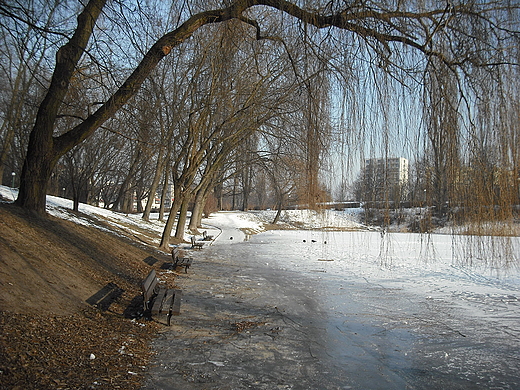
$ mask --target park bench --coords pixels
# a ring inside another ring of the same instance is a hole
[[[142,283],[143,303],[145,313],[149,312],[153,316],[157,318],[160,322],[164,321],[169,327],[172,315],[179,315],[182,293],[182,291],[177,289],[169,289],[163,286],[160,286],[155,270],[152,269],[146,278]]]
[[[172,254],[173,264],[174,268],[179,267],[184,267],[185,269],[185,273],[187,273],[188,268],[191,266],[192,262],[192,258],[184,257],[180,257],[179,254],[179,249],[178,247],[174,247],[171,252]]]
[[[195,236],[191,236],[191,248],[194,249],[202,249],[204,245],[204,244],[205,243],[196,241],[196,240]]]
[[[203,240],[206,241],[210,241],[212,240],[214,236],[213,235],[209,235],[208,236],[207,231],[203,231]]]

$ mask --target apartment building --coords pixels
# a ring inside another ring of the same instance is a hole
[[[365,160],[365,165],[362,172],[362,200],[381,201],[402,201],[406,195],[408,184],[409,166],[409,162],[406,158],[400,157],[395,158],[374,158]]]

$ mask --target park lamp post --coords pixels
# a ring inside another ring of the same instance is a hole
[[[15,188],[15,178],[16,174],[13,170],[12,175],[12,187],[10,188]]]

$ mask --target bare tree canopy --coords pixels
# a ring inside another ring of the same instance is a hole
[[[341,84],[336,88],[346,95],[355,93],[367,83],[368,75],[384,74],[396,83],[413,89],[420,85],[427,89],[431,79],[424,74],[451,71],[460,101],[485,100],[478,86],[485,82],[498,86],[513,82],[517,77],[519,58],[519,4],[514,1],[457,1],[453,2],[423,1],[309,1],[259,0],[175,2],[171,4],[158,3],[154,13],[151,9],[153,2],[142,4],[138,1],[130,5],[117,1],[91,0],[76,13],[77,4],[68,2],[56,12],[54,19],[61,19],[66,27],[58,30],[55,23],[41,24],[27,8],[14,1],[4,1],[0,6],[0,16],[12,26],[25,25],[42,35],[54,38],[60,47],[52,64],[52,75],[34,122],[20,179],[19,206],[44,214],[48,180],[57,161],[72,148],[83,142],[127,104],[165,56],[176,56],[190,41],[203,39],[201,31],[232,20],[243,25],[242,39],[261,45],[266,43],[271,51],[284,51],[295,78],[308,85],[316,73],[323,73],[330,81],[328,85]],[[68,107],[69,93],[79,74],[88,74],[100,84],[100,89],[69,128],[57,128]],[[119,38],[121,51],[125,53],[127,63],[121,63],[124,56],[111,64]],[[127,70],[116,72],[111,69],[112,64]],[[323,105],[314,104],[321,114],[326,111]],[[306,119],[309,124],[319,117],[313,114]],[[469,112],[462,103],[456,110]],[[70,18],[77,14],[74,28]],[[9,28],[6,22],[3,34]]]

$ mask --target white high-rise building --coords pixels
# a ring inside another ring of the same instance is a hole
[[[399,201],[403,200],[408,185],[409,163],[406,158],[399,157],[395,158],[375,158],[365,160],[365,166],[362,174],[365,200],[373,200],[382,201],[386,200]]]

